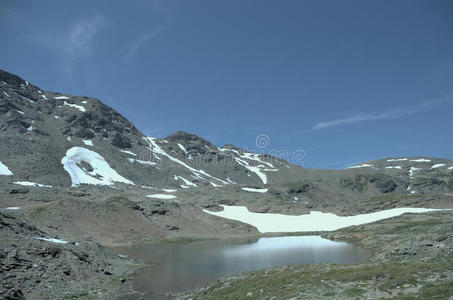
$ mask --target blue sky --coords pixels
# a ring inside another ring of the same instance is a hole
[[[303,166],[314,168],[343,168],[362,161],[386,157],[417,155],[453,158],[453,1],[378,1],[301,1],[233,0],[128,1],[36,1],[1,0],[0,5],[0,68],[13,72],[46,90],[99,98],[135,123],[140,130],[151,136],[164,137],[178,130],[195,133],[219,145],[230,143],[251,150],[263,151],[284,150],[291,152],[304,150]],[[256,135],[265,134],[270,138],[270,146],[261,150],[255,145]]]

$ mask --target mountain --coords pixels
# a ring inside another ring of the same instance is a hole
[[[245,224],[204,214],[203,209],[220,210],[220,204],[247,206],[250,211],[297,214],[318,210],[346,215],[404,206],[443,207],[452,198],[453,184],[453,160],[425,157],[387,158],[363,163],[344,170],[306,169],[280,158],[261,153],[252,153],[232,145],[219,147],[196,135],[180,131],[163,138],[148,137],[120,114],[97,99],[46,91],[11,73],[0,70],[0,183],[2,212],[0,223],[4,228],[12,219],[15,227],[34,228],[25,234],[13,234],[2,229],[2,240],[8,241],[0,254],[0,259],[7,257],[18,242],[26,235],[27,247],[45,247],[46,241],[35,241],[32,236],[69,240],[72,244],[62,247],[73,254],[73,243],[82,244],[87,255],[100,255],[98,246],[91,245],[93,241],[104,246],[115,246],[175,239],[221,237],[257,234],[257,229]],[[25,274],[27,265],[18,264],[19,274]],[[25,289],[32,290],[37,285],[24,282]],[[43,268],[53,274],[56,269],[48,269],[43,262]],[[0,296],[10,291],[5,289]]]

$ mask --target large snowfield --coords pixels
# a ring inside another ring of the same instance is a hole
[[[81,184],[104,185],[111,185],[115,182],[119,182],[134,185],[134,183],[118,174],[114,169],[112,169],[102,156],[95,152],[82,147],[73,147],[67,151],[61,162],[63,165],[65,170],[70,174],[72,182],[72,186],[77,186]],[[90,164],[93,169],[92,171],[84,170],[79,164],[83,162]]]
[[[263,233],[278,232],[304,232],[331,231],[350,226],[366,224],[393,217],[399,216],[405,213],[424,213],[429,212],[440,211],[443,209],[411,208],[396,208],[367,214],[363,214],[352,216],[338,216],[332,213],[325,213],[317,211],[311,211],[310,214],[298,215],[291,215],[250,212],[245,206],[229,206],[221,205],[224,209],[223,211],[213,212],[206,210],[202,211],[212,215],[242,222],[253,226],[257,228],[259,232]]]

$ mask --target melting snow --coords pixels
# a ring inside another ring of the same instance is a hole
[[[14,174],[9,170],[7,166],[5,165],[0,161],[0,175],[11,176]]]
[[[15,181],[17,182],[12,182],[15,184],[25,186],[29,186],[42,187],[46,187],[50,188],[53,186],[49,185],[42,184],[26,181]]]
[[[212,182],[209,182],[212,186],[216,188],[221,187],[223,186],[219,185],[218,185]]]
[[[62,244],[67,244],[68,242],[69,241],[58,239],[52,238],[48,238],[38,237],[36,239],[45,241],[53,243]]]
[[[136,154],[130,151],[126,150],[118,150],[121,152],[135,156],[138,156]]]
[[[436,164],[432,166],[431,169],[435,169],[441,167],[446,166],[446,164]]]
[[[86,112],[86,109],[82,106],[74,104],[66,103],[68,102],[64,101],[64,105],[66,105],[77,109],[81,111],[82,112]]]
[[[180,185],[180,187],[186,189],[191,188],[188,186],[184,185]]]
[[[388,169],[402,169],[402,167],[400,166],[388,166],[384,168]]]
[[[161,189],[165,192],[167,192],[172,193],[178,191],[175,189]]]
[[[2,91],[5,96],[8,97],[10,96],[4,91]]]
[[[291,215],[263,213],[255,213],[248,211],[247,207],[243,206],[229,206],[221,205],[225,210],[218,212],[213,212],[206,210],[202,211],[212,215],[238,221],[249,224],[257,228],[261,233],[276,232],[302,232],[325,231],[331,231],[346,227],[370,223],[389,218],[399,216],[405,213],[422,213],[429,212],[440,211],[443,209],[409,208],[397,208],[371,213],[352,216],[338,216],[332,213],[325,213],[317,211],[312,211],[308,214],[295,216]]]
[[[447,168],[450,170],[453,169],[453,166]]]
[[[187,154],[188,154],[187,150],[185,148],[182,144],[179,143],[177,144],[179,148],[185,152]]]
[[[4,209],[9,210],[20,210],[20,207],[7,207]]]
[[[54,99],[59,100],[65,100],[70,98],[66,96],[57,96],[55,97],[54,98]]]
[[[152,195],[148,195],[145,197],[160,199],[174,199],[177,197],[173,195],[163,194],[150,194]]]
[[[91,140],[82,140],[82,141],[85,145],[92,146],[93,146],[93,144]]]
[[[121,176],[113,169],[109,165],[102,156],[95,152],[82,147],[73,147],[66,152],[66,156],[62,158],[61,162],[71,177],[72,182],[72,186],[77,186],[81,184],[107,185],[111,185],[115,182],[119,182],[134,185],[134,183]],[[88,163],[92,166],[93,170],[89,172],[89,171],[83,169],[78,165],[82,162]]]
[[[362,164],[360,165],[359,165],[348,167],[348,169],[359,168],[367,167],[371,167],[374,165],[370,164]]]
[[[249,188],[245,187],[241,189],[249,192],[265,193],[268,192],[268,189],[263,189]]]
[[[431,162],[431,160],[429,159],[425,159],[421,158],[423,159],[417,159],[411,160],[409,161],[416,162]]]
[[[23,115],[26,114],[22,111],[18,110],[16,110],[19,114]]]

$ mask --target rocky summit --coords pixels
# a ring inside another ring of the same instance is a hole
[[[373,212],[385,209],[402,207],[451,208],[453,201],[453,160],[428,157],[408,157],[386,158],[362,163],[343,170],[308,169],[279,158],[262,153],[255,153],[231,145],[217,146],[199,136],[182,131],[160,138],[146,136],[123,116],[97,99],[46,91],[7,71],[0,70],[0,262],[0,297],[6,299],[52,299],[86,297],[106,299],[135,293],[129,279],[135,270],[145,264],[114,252],[112,247],[188,239],[202,239],[259,235],[257,229],[247,224],[210,215],[202,210],[220,211],[222,205],[243,205],[253,212],[268,213],[301,214],[314,210],[345,215]]]

